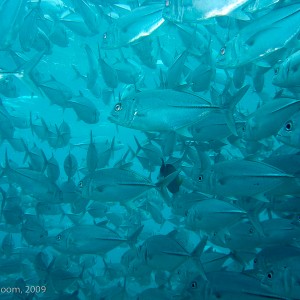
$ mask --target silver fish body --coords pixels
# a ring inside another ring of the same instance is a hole
[[[221,49],[216,62],[218,68],[235,68],[264,58],[276,51],[285,47],[292,39],[296,37],[299,32],[300,10],[300,4],[294,4],[280,9],[271,11],[269,14],[265,15],[254,21],[249,25],[239,31],[237,35],[226,43]],[[273,39],[275,35],[277,39]]]
[[[149,36],[152,34],[163,25],[165,21],[162,16],[162,12],[163,6],[160,4],[156,4],[151,6],[142,6],[136,9],[130,14],[124,16],[116,20],[108,29],[106,33],[104,33],[103,38],[102,48],[107,49],[114,49],[129,45],[134,44],[141,42],[144,38]]]
[[[99,201],[116,202],[120,202],[124,203],[137,197],[151,189],[157,187],[152,182],[143,176],[133,171],[124,169],[112,168],[102,169],[96,171],[92,174],[88,175],[79,182],[79,187],[81,188],[83,197],[89,199]]]
[[[261,193],[264,193],[273,189],[280,185],[288,182],[294,179],[294,176],[286,173],[273,166],[261,162],[241,160],[232,160],[230,161],[224,161],[216,164],[205,171],[199,174],[197,186],[199,191],[221,196],[233,196],[237,197],[244,196],[254,196]]]
[[[208,101],[196,95],[165,89],[167,90],[151,90],[138,93],[129,98],[123,99],[120,103],[116,104],[111,113],[110,120],[115,123],[125,127],[142,130],[143,131],[176,131],[186,135],[182,130],[195,123],[207,118],[211,112],[220,111],[220,107],[211,105]]]

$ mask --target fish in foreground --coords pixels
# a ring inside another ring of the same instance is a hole
[[[151,182],[149,179],[131,170],[118,168],[99,169],[93,173],[88,175],[79,182],[79,188],[81,189],[82,195],[85,198],[93,200],[111,202],[118,202],[125,203],[130,200],[132,200],[154,188],[159,188],[167,185],[175,179],[178,175],[178,171],[172,173],[164,179],[156,183]]]
[[[145,131],[173,131],[185,136],[190,136],[189,127],[194,124],[210,117],[212,113],[219,112],[225,114],[229,128],[235,131],[235,124],[233,124],[232,115],[236,101],[240,100],[237,96],[232,103],[226,103],[224,106],[214,105],[205,99],[194,94],[181,92],[173,90],[166,89],[164,90],[151,90],[139,92],[132,96],[121,100],[114,107],[109,118],[110,121],[119,125],[130,128]]]
[[[270,54],[283,48],[295,38],[296,38],[299,32],[298,26],[300,19],[300,8],[299,3],[283,7],[277,10],[273,10],[269,13],[255,20],[239,31],[237,35],[228,41],[220,50],[217,60],[217,68],[236,68],[252,62],[260,61],[266,59]],[[272,38],[276,35],[276,39]]]

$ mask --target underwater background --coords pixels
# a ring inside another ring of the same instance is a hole
[[[284,0],[144,0],[0,0],[0,194],[1,202],[0,225],[0,299],[184,299],[254,299],[300,299],[300,99],[300,1]]]

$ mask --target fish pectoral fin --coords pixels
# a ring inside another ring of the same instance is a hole
[[[251,19],[251,18],[248,13],[243,11],[244,10],[235,10],[228,15],[232,17],[235,19],[243,21],[250,21]]]
[[[182,256],[184,257],[189,256],[187,253],[181,252],[164,251],[161,251],[161,253],[169,255],[178,256]]]
[[[193,137],[189,129],[190,126],[184,126],[186,127],[182,127],[178,129],[176,129],[176,132],[180,135],[191,138]]]
[[[254,64],[258,67],[266,68],[268,69],[272,68],[272,65],[268,62],[265,60],[259,60],[255,62],[252,63]]]

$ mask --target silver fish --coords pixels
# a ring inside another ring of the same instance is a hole
[[[294,113],[300,109],[300,101],[296,99],[290,98],[277,98],[279,99],[274,99],[259,108],[252,114],[247,118],[243,132],[243,137],[248,140],[259,140],[276,134],[279,130],[284,124],[292,115]]]
[[[116,202],[117,201],[124,203],[137,197],[153,188],[157,186],[148,179],[141,175],[133,171],[124,169],[112,168],[96,170],[93,174],[88,175],[80,181],[78,186],[82,191],[82,196],[85,198],[100,201]]]
[[[190,23],[199,22],[216,17],[231,15],[235,10],[239,9],[249,1],[247,0],[227,0],[223,1],[213,0],[212,1],[198,0],[189,1],[185,0],[166,0],[165,7],[163,12],[163,16],[168,20],[179,23]]]
[[[244,196],[253,196],[271,191],[273,189],[282,184],[288,184],[289,181],[294,179],[294,176],[286,173],[268,164],[260,162],[243,160],[230,160],[217,163],[200,174],[198,178],[198,182],[197,186],[199,191],[221,196],[233,196],[237,197]]]
[[[103,42],[101,47],[105,49],[114,49],[133,44],[139,43],[143,38],[147,37],[152,34],[163,25],[165,21],[162,14],[163,5],[159,4],[148,6],[142,6],[134,10],[129,14],[122,17],[116,20],[108,29],[103,36]]]
[[[92,225],[77,225],[63,231],[59,234],[53,239],[51,238],[49,243],[56,249],[62,253],[73,254],[99,254],[103,255],[109,251],[115,248],[124,242],[133,243],[139,233],[141,228],[137,231],[127,238],[123,238],[119,236],[116,232],[110,229],[103,227]]]
[[[234,68],[266,58],[270,54],[283,48],[296,37],[299,32],[298,25],[300,21],[300,6],[298,3],[275,10],[273,10],[269,13],[260,17],[239,31],[237,35],[226,43],[221,49],[216,62],[218,68]],[[273,36],[279,37],[274,40]]]
[[[129,98],[123,99],[115,105],[108,120],[125,127],[142,130],[143,131],[175,131],[183,135],[190,136],[192,134],[188,131],[188,127],[209,117],[212,113],[221,111],[229,117],[227,119],[229,123],[233,117],[228,116],[231,115],[233,107],[236,103],[229,104],[230,107],[222,107],[210,104],[208,101],[194,94],[180,92],[166,89],[167,90],[150,90],[137,93]],[[236,126],[231,124],[230,128],[235,127]]]
[[[233,224],[239,220],[246,215],[246,211],[243,210],[225,201],[214,199],[210,199],[201,201],[195,204],[187,211],[186,224],[188,227],[194,230],[202,230],[207,232],[211,232],[218,231],[224,228]]]

